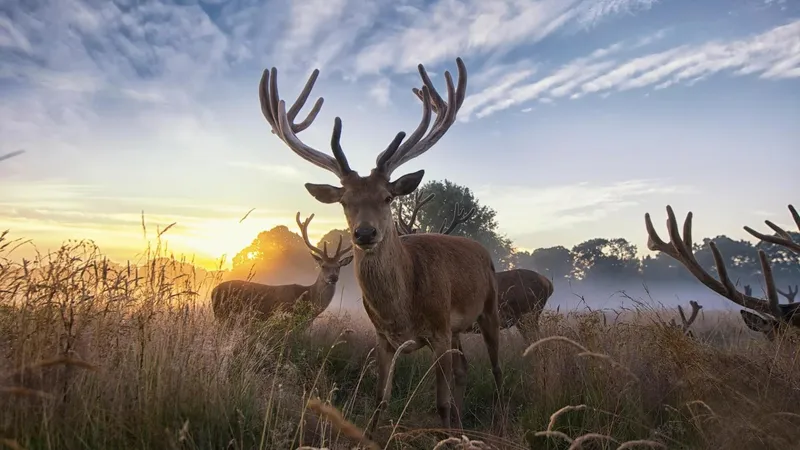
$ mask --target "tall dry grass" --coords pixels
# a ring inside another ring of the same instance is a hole
[[[363,320],[326,316],[309,327],[307,316],[262,323],[242,321],[224,329],[213,320],[206,300],[208,289],[219,280],[176,269],[182,262],[165,258],[159,244],[147,251],[139,265],[119,266],[108,263],[90,241],[68,242],[60,249],[20,263],[12,261],[16,245],[28,245],[2,234],[0,242],[0,446],[35,449],[176,448],[186,449],[351,448],[357,444],[373,448],[547,448],[788,449],[800,444],[800,370],[797,366],[797,346],[784,342],[772,343],[744,331],[736,318],[704,313],[695,325],[695,340],[664,324],[676,314],[672,311],[640,309],[619,314],[596,312],[544,313],[540,321],[540,340],[527,347],[513,330],[502,334],[502,355],[505,379],[502,410],[492,409],[493,381],[480,335],[464,336],[464,347],[470,366],[463,431],[439,430],[435,412],[430,352],[423,351],[397,358],[389,420],[376,435],[377,444],[365,441],[360,430],[374,411],[375,374],[371,356],[372,330]]]

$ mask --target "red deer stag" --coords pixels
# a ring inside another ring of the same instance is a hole
[[[304,221],[300,222],[300,212],[296,216],[296,221],[301,231],[302,237],[312,256],[320,267],[320,271],[315,282],[309,286],[294,284],[272,286],[241,280],[232,280],[221,283],[212,290],[212,308],[216,318],[224,320],[247,309],[252,309],[257,319],[265,319],[279,310],[290,311],[303,298],[312,304],[314,318],[322,313],[329,305],[333,298],[341,267],[348,265],[354,259],[352,254],[345,256],[351,250],[352,245],[342,249],[342,237],[340,236],[337,248],[333,255],[329,255],[326,241],[321,249],[311,244],[306,230],[314,216],[313,214]]]
[[[688,213],[683,226],[682,237],[672,208],[667,205],[667,225],[670,242],[664,242],[658,235],[651,221],[649,213],[645,214],[645,223],[649,237],[647,246],[650,250],[663,252],[685,266],[692,275],[711,290],[741,306],[759,312],[757,314],[744,310],[739,311],[743,319],[749,328],[766,334],[767,338],[772,340],[788,326],[800,327],[800,314],[795,314],[800,308],[800,303],[780,304],[769,260],[763,250],[758,251],[762,272],[766,287],[767,300],[752,296],[748,288],[744,294],[740,292],[729,278],[722,254],[713,241],[709,242],[719,276],[719,280],[710,275],[697,261],[692,251],[693,242],[691,233],[692,213]],[[789,233],[768,220],[764,221],[777,235],[766,235],[745,226],[746,231],[760,240],[785,247],[800,255],[800,243],[794,241]],[[800,216],[792,205],[788,207],[799,230],[800,228]]]
[[[506,329],[516,326],[519,332],[525,340],[530,340],[531,334],[538,334],[538,321],[547,301],[554,291],[554,285],[548,278],[532,270],[522,269],[513,269],[507,271],[497,272],[496,277],[498,285],[501,329]],[[419,230],[414,227],[420,209],[436,196],[432,193],[422,199],[421,192],[417,191],[409,220],[405,222],[402,216],[402,211],[398,211],[397,226],[400,234],[416,234]],[[442,234],[450,234],[461,224],[470,219],[476,211],[474,207],[467,212],[460,205],[456,204],[454,216],[449,225],[445,219],[438,232]],[[523,318],[529,315],[529,324],[534,328],[529,330],[523,324]],[[480,333],[479,327],[473,324],[470,333]]]
[[[425,170],[406,174],[390,182],[392,173],[403,164],[429,150],[447,131],[454,122],[465,97],[467,72],[460,57],[457,61],[459,79],[456,87],[448,70],[444,74],[447,84],[447,102],[438,94],[422,64],[417,67],[423,82],[423,88],[412,90],[422,102],[422,120],[404,143],[405,133],[400,131],[386,149],[377,156],[375,168],[364,178],[351,169],[340,143],[342,124],[340,117],[335,118],[331,142],[333,158],[303,143],[295,134],[309,126],[320,110],[323,100],[319,98],[306,119],[298,124],[294,120],[308,97],[320,71],[315,69],[297,100],[287,112],[285,102],[278,97],[276,68],[264,71],[259,88],[262,112],[273,132],[295,153],[309,162],[331,172],[339,178],[341,186],[305,183],[306,190],[318,201],[328,204],[341,203],[354,242],[355,274],[363,294],[362,302],[377,334],[378,395],[376,411],[367,427],[368,434],[372,435],[391,396],[392,378],[389,373],[392,356],[407,340],[414,344],[402,346],[405,354],[426,346],[432,349],[439,368],[436,372],[436,410],[444,428],[460,427],[467,366],[461,347],[460,334],[470,329],[473,323],[478,322],[488,351],[498,392],[501,384],[501,371],[498,358],[499,319],[493,261],[488,251],[476,241],[462,237],[434,234],[398,235],[390,205],[395,197],[411,194],[420,184]],[[437,116],[428,133],[432,112]]]

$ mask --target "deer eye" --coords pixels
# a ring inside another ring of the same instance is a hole
[[[388,196],[384,199],[385,203],[387,203],[388,204],[392,202],[393,198],[392,196]]]

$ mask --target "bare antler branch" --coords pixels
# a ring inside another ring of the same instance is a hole
[[[459,110],[465,98],[467,79],[466,68],[461,58],[456,58],[459,79],[456,87],[453,82],[452,76],[448,70],[444,74],[447,85],[448,102],[444,101],[435,88],[423,65],[419,63],[418,68],[423,84],[421,89],[415,88],[411,90],[422,102],[423,109],[421,121],[416,130],[409,136],[407,140],[393,151],[386,150],[377,156],[376,163],[376,169],[389,177],[393,171],[406,162],[422,154],[433,146],[448,130],[455,121]],[[435,122],[427,135],[432,110],[437,116]]]
[[[467,221],[474,215],[476,211],[475,207],[471,208],[467,213],[464,208],[457,202],[454,209],[454,216],[449,226],[446,229],[447,223],[447,219],[443,222],[440,228],[439,233],[444,234],[450,234],[461,224]]]
[[[773,235],[768,235],[758,232],[747,226],[743,228],[752,235],[760,240],[785,247],[800,255],[800,242],[795,242],[789,233],[769,220],[765,220],[765,224],[775,232],[777,236]],[[800,215],[792,205],[787,206],[799,231],[800,229]]]
[[[352,172],[339,143],[342,125],[339,117],[335,119],[331,145],[335,159],[303,143],[296,135],[309,127],[313,122],[320,111],[324,101],[322,97],[318,98],[305,120],[299,123],[294,123],[295,118],[303,107],[309,96],[319,74],[319,69],[314,69],[303,90],[287,113],[285,102],[279,96],[277,82],[277,69],[273,67],[269,70],[264,70],[259,86],[259,96],[263,115],[272,128],[272,132],[278,136],[293,151],[306,160],[337,175],[340,179]]]
[[[301,222],[300,217],[300,212],[297,212],[296,217],[296,222],[301,231],[301,234],[305,244],[310,250],[326,260],[338,260],[343,255],[352,249],[352,244],[342,249],[342,237],[340,234],[338,244],[334,255],[330,256],[328,255],[327,246],[327,242],[323,242],[323,249],[320,249],[312,244],[309,239],[307,230],[310,223],[314,216],[312,213],[305,221]]]
[[[791,285],[787,285],[787,291],[785,292],[781,290],[776,288],[778,293],[786,298],[789,304],[793,304],[800,288],[800,286],[796,284],[793,290]]]
[[[405,222],[402,216],[402,209],[398,211],[397,227],[401,234],[415,234],[417,230],[414,228],[419,210],[426,204],[430,202],[436,195],[432,193],[422,198],[422,191],[419,190],[415,192],[414,203],[409,221]]]
[[[763,276],[767,286],[767,293],[768,301],[740,293],[728,276],[722,255],[713,241],[709,243],[720,280],[716,279],[703,269],[696,259],[692,251],[693,244],[691,231],[692,213],[688,212],[683,228],[683,238],[681,236],[675,216],[671,207],[667,206],[668,221],[667,226],[671,242],[664,242],[658,235],[653,226],[649,213],[645,214],[645,222],[648,234],[648,246],[650,250],[663,252],[682,264],[703,284],[719,294],[746,308],[773,315],[777,318],[782,319],[784,314],[779,305],[772,275],[771,267],[763,250],[759,250]]]
[[[702,307],[697,301],[690,301],[691,313],[689,318],[687,320],[683,309],[679,304],[678,309],[682,324],[682,330],[684,334],[690,334],[690,327],[696,319]]]

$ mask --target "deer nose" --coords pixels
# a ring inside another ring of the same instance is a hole
[[[377,231],[375,227],[369,226],[358,226],[354,231],[354,240],[357,245],[363,245],[372,244],[377,236]]]

